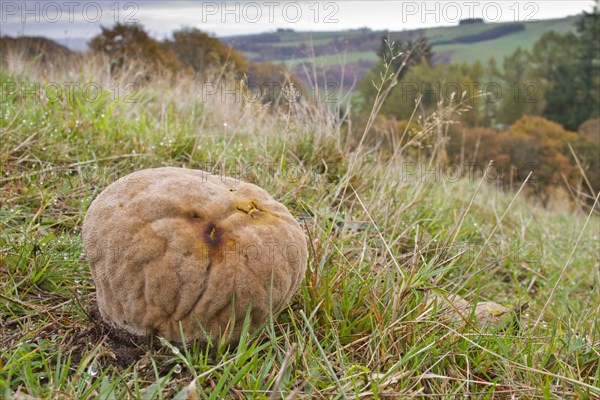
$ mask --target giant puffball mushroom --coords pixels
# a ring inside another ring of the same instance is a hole
[[[303,279],[308,256],[306,239],[302,228],[286,208],[258,186],[227,177],[212,175],[204,171],[179,168],[157,168],[138,171],[110,184],[91,204],[85,217],[82,231],[84,248],[96,288],[99,311],[103,319],[111,326],[139,336],[155,333],[173,341],[181,341],[180,327],[185,339],[216,340],[224,334],[230,343],[238,340],[247,314],[251,332],[288,303]]]

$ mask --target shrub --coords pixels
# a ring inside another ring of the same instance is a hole
[[[581,150],[580,138],[573,132],[568,131],[558,124],[538,116],[523,116],[507,130],[499,132],[493,129],[477,128],[451,134],[451,143],[448,147],[449,154],[454,163],[463,162],[484,168],[491,159],[495,165],[493,180],[506,188],[518,187],[532,171],[528,186],[529,191],[539,196],[543,201],[547,201],[550,187],[560,186],[566,183],[579,186],[581,178],[569,148],[569,143]]]
[[[587,120],[579,126],[578,131],[579,135],[589,140],[594,143],[595,143],[596,147],[600,146],[600,119],[597,118],[593,119],[589,119]]]

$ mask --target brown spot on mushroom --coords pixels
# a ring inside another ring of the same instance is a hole
[[[207,244],[208,244],[212,247],[216,247],[220,243],[222,235],[222,230],[217,230],[216,224],[212,223],[208,223],[206,228],[205,231],[205,240]]]

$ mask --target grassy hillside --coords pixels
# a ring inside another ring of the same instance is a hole
[[[458,180],[431,160],[426,173],[419,173],[414,161],[405,157],[400,147],[389,161],[381,161],[376,148],[350,147],[350,138],[361,133],[345,132],[326,111],[301,103],[275,113],[261,104],[223,103],[220,96],[202,97],[202,83],[216,79],[220,74],[177,81],[155,80],[133,91],[115,91],[136,80],[137,68],[117,76],[95,60],[39,71],[31,62],[12,62],[0,72],[1,83],[31,90],[5,92],[1,99],[0,134],[0,398],[146,399],[301,398],[421,398],[445,396],[474,398],[597,398],[600,394],[600,279],[598,266],[600,217],[570,205],[544,209],[519,194],[502,192],[476,173]],[[134,170],[159,166],[177,166],[225,173],[261,185],[289,208],[306,232],[310,255],[305,279],[290,305],[233,349],[216,343],[206,348],[194,343],[176,346],[159,338],[135,339],[116,336],[99,321],[93,282],[82,250],[80,229],[88,205],[107,185]],[[482,324],[467,307],[458,315],[451,300],[456,293],[473,303],[492,300],[510,309],[493,315],[493,324]],[[40,88],[49,83],[73,86],[72,96],[45,98]],[[441,120],[437,118],[423,128],[422,137],[429,140]],[[98,84],[105,89],[96,98],[82,88]]]
[[[263,50],[270,47],[281,48],[297,49],[301,46],[328,46],[337,47],[337,53],[346,53],[349,60],[364,60],[377,61],[376,51],[381,43],[381,38],[388,34],[393,39],[405,39],[425,35],[433,45],[434,52],[441,53],[451,52],[449,60],[454,61],[463,61],[471,63],[477,61],[484,63],[493,56],[499,59],[515,50],[519,46],[528,50],[545,32],[554,31],[562,34],[574,30],[577,17],[566,18],[523,23],[525,30],[513,33],[497,39],[481,41],[476,43],[456,44],[436,44],[442,41],[447,41],[470,35],[477,35],[508,23],[499,23],[479,24],[421,29],[408,31],[362,31],[358,30],[334,32],[281,32],[229,37],[222,39],[227,42],[235,45],[244,53],[250,43],[260,43]],[[273,59],[264,58],[259,52],[248,51],[248,57],[255,59],[283,61],[289,66],[293,66],[313,60],[307,53],[304,58],[297,54],[291,59],[282,57]],[[319,49],[315,49],[317,65],[337,65],[337,58],[332,54],[319,54]],[[350,40],[361,40],[372,49],[359,51],[343,44]],[[323,47],[322,52],[332,49]],[[267,37],[271,40],[263,43]]]
[[[553,30],[559,33],[574,31],[577,17],[522,23],[525,28],[495,39],[447,44],[448,41],[457,40],[480,35],[503,26],[514,25],[513,23],[487,24],[478,24],[391,32],[360,30],[336,32],[280,32],[223,38],[251,59],[255,60],[280,62],[295,70],[300,77],[304,76],[303,65],[315,63],[316,67],[326,67],[334,70],[339,69],[345,58],[345,69],[354,77],[361,79],[378,60],[376,53],[384,36],[388,33],[393,40],[407,40],[422,35],[426,36],[433,45],[436,61],[452,61],[472,63],[478,61],[484,64],[492,57],[501,60],[519,47],[530,49],[537,40],[545,33]]]
[[[466,62],[470,63],[477,61],[484,63],[492,57],[494,57],[498,60],[511,53],[519,46],[525,49],[531,49],[536,41],[546,32],[553,31],[562,34],[575,31],[575,16],[570,18],[524,23],[526,30],[493,40],[469,44],[449,45],[440,45],[433,48],[435,52],[450,53],[452,61]]]

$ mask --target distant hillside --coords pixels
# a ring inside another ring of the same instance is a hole
[[[49,62],[52,60],[57,61],[57,58],[63,58],[72,56],[74,53],[66,47],[50,39],[43,37],[23,37],[13,38],[9,36],[0,36],[0,59],[4,58],[4,56],[9,50],[19,52],[27,59],[37,57],[39,62],[44,63]]]
[[[310,81],[306,76],[307,64],[311,66],[307,71],[312,71],[313,61],[316,66],[320,80],[335,81],[339,82],[344,73],[345,86],[349,87],[362,78],[377,61],[376,51],[380,47],[382,38],[388,33],[393,40],[410,40],[422,35],[426,36],[433,45],[434,61],[480,62],[485,63],[492,57],[500,60],[518,47],[529,49],[545,33],[553,30],[561,34],[575,30],[576,15],[568,18],[519,23],[473,23],[454,26],[403,31],[373,31],[365,29],[331,32],[296,32],[288,30],[254,35],[248,35],[222,38],[224,42],[231,44],[252,60],[269,61],[278,61],[293,69],[306,82]]]

